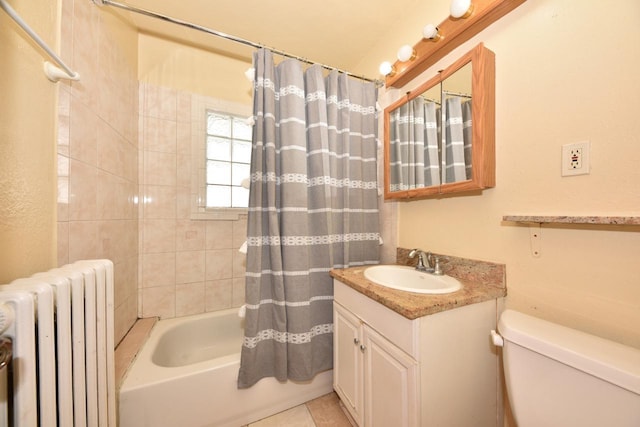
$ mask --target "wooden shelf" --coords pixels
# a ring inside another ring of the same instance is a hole
[[[508,222],[533,223],[541,224],[546,223],[571,224],[614,225],[640,225],[640,216],[551,216],[547,215],[543,216],[529,215],[506,215],[501,219]]]
[[[436,42],[426,39],[421,39],[414,47],[416,58],[411,61],[404,62],[396,61],[394,65],[396,72],[393,76],[388,76],[385,81],[387,87],[402,87],[425,70],[444,57],[453,50],[526,1],[527,0],[473,0],[474,10],[468,18],[455,19],[449,16],[438,25],[439,33],[444,37]]]

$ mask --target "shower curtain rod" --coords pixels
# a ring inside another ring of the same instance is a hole
[[[466,94],[467,93],[457,92],[444,90],[441,92],[447,95],[457,96],[459,97],[472,98],[472,95]]]
[[[161,20],[193,29],[235,42],[250,46],[258,49],[263,48],[267,49],[278,55],[298,60],[308,64],[318,65],[325,69],[338,72],[343,73],[351,77],[381,85],[383,81],[370,79],[366,77],[353,74],[341,69],[312,61],[308,59],[292,54],[241,38],[221,32],[202,26],[147,10],[110,0],[92,0],[97,6],[108,5]]]
[[[46,60],[44,64],[44,72],[48,79],[53,82],[57,82],[61,79],[67,79],[76,81],[79,80],[79,73],[73,71],[47,44],[17,13],[5,0],[0,0],[0,8],[2,8],[31,38],[38,46],[40,46],[59,67],[55,66]]]

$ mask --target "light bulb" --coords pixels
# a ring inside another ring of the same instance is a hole
[[[432,24],[427,24],[423,29],[423,37],[425,38],[433,41],[437,41],[441,39],[442,37],[439,33],[439,28]]]
[[[397,53],[397,57],[399,61],[404,62],[415,59],[416,55],[416,53],[412,46],[408,45],[404,45],[402,46],[401,46]]]
[[[450,8],[450,13],[453,18],[464,18],[469,17],[473,10],[473,5],[471,0],[452,0]]]
[[[393,66],[390,62],[386,61],[382,63],[381,62],[379,69],[380,74],[384,75],[385,76],[391,76],[395,74],[395,70]]]

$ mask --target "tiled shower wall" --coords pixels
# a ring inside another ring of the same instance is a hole
[[[203,96],[140,82],[139,87],[139,184],[140,259],[138,311],[140,317],[159,316],[164,319],[241,306],[244,302],[245,256],[237,251],[246,237],[246,216],[235,221],[191,220],[192,178],[195,166],[192,160],[192,118],[191,107],[195,97]]]
[[[235,221],[193,221],[189,220],[191,189],[191,106],[193,95],[168,89],[150,87],[137,80],[137,36],[136,30],[117,16],[85,0],[62,0],[61,54],[81,76],[80,82],[59,82],[58,122],[58,265],[81,259],[108,258],[115,263],[115,338],[118,343],[138,317],[158,316],[168,318],[239,306],[244,303],[244,256],[236,251],[244,241],[246,218]]]
[[[61,265],[81,259],[110,258],[115,264],[115,337],[117,343],[124,336],[137,317],[138,224],[136,201],[138,182],[137,146],[138,140],[137,117],[138,108],[137,57],[136,45],[137,35],[135,30],[115,15],[104,13],[90,0],[62,0],[61,56],[71,62],[71,67],[81,75],[78,82],[59,82],[58,117],[58,264]]]

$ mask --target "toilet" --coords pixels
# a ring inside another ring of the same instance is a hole
[[[500,317],[498,325],[499,334],[492,330],[494,345],[503,346],[503,361],[508,398],[518,427],[574,426],[579,427],[593,426],[630,427],[640,427],[640,350],[559,325],[512,310],[505,310]]]

